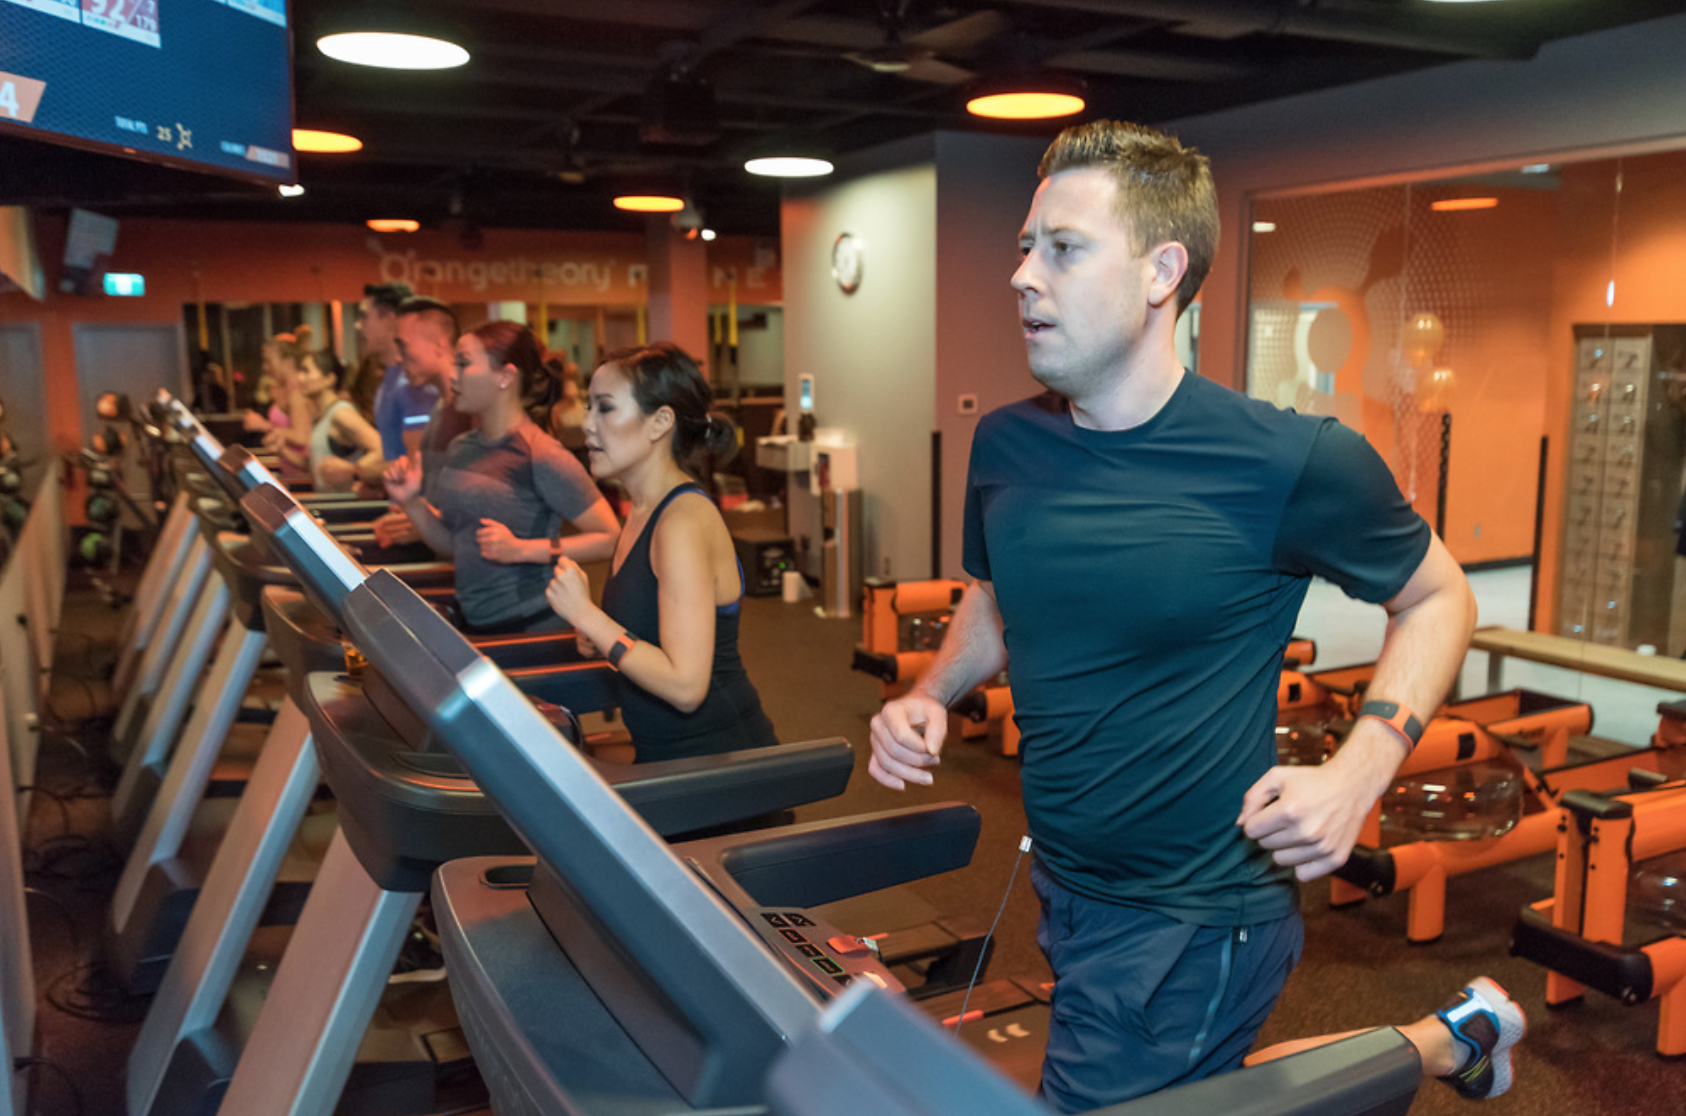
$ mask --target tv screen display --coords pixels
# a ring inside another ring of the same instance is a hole
[[[297,179],[290,137],[292,125],[291,59],[287,0],[0,0],[0,135],[21,135],[269,183],[289,183]]]

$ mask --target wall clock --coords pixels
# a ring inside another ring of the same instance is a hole
[[[864,263],[864,247],[859,239],[846,232],[837,237],[833,244],[831,260],[833,277],[842,291],[847,294],[853,294],[860,285]]]

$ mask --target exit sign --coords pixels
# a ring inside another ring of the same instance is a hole
[[[135,273],[105,273],[103,283],[105,295],[119,297],[140,297],[145,295],[145,281],[143,275]]]

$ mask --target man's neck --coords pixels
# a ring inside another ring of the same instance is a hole
[[[1073,422],[1080,427],[1101,431],[1120,431],[1135,428],[1149,421],[1161,411],[1175,392],[1185,373],[1173,350],[1149,361],[1135,362],[1123,369],[1100,390],[1068,399]]]

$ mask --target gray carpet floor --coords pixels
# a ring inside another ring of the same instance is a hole
[[[1551,1013],[1543,1007],[1544,971],[1508,955],[1509,932],[1519,907],[1549,893],[1551,865],[1543,858],[1454,880],[1448,889],[1446,934],[1434,944],[1412,947],[1404,941],[1405,897],[1396,896],[1336,912],[1327,908],[1325,885],[1309,885],[1302,896],[1308,931],[1305,954],[1262,1038],[1266,1042],[1413,1019],[1431,1011],[1466,979],[1485,972],[1509,988],[1529,1012],[1530,1032],[1517,1060],[1518,1084],[1510,1095],[1484,1106],[1490,1111],[1572,1116],[1686,1113],[1686,1063],[1660,1061],[1652,1052],[1659,1009],[1655,1002],[1630,1009],[1594,992],[1575,1008]],[[123,1067],[145,1003],[104,997],[88,974],[116,870],[103,840],[107,803],[93,794],[101,774],[85,754],[101,749],[99,714],[108,713],[103,670],[122,617],[74,580],[67,602],[38,783],[58,797],[38,796],[31,821],[30,882],[40,893],[29,905],[39,1003],[33,1111],[49,1116],[121,1113]],[[948,800],[972,803],[982,814],[982,836],[970,867],[917,884],[918,893],[938,911],[990,923],[1001,912],[990,975],[1046,979],[1047,970],[1034,944],[1035,902],[1022,863],[1010,891],[1024,820],[1018,797],[1018,765],[988,742],[956,742],[947,750],[934,787],[899,793],[882,788],[866,775],[868,721],[878,706],[879,684],[848,669],[860,622],[817,617],[810,605],[751,598],[743,620],[745,660],[783,740],[844,736],[856,745],[856,775],[843,797],[799,810],[804,821]],[[1424,1116],[1462,1111],[1468,1106],[1445,1087],[1429,1082],[1412,1110]]]

